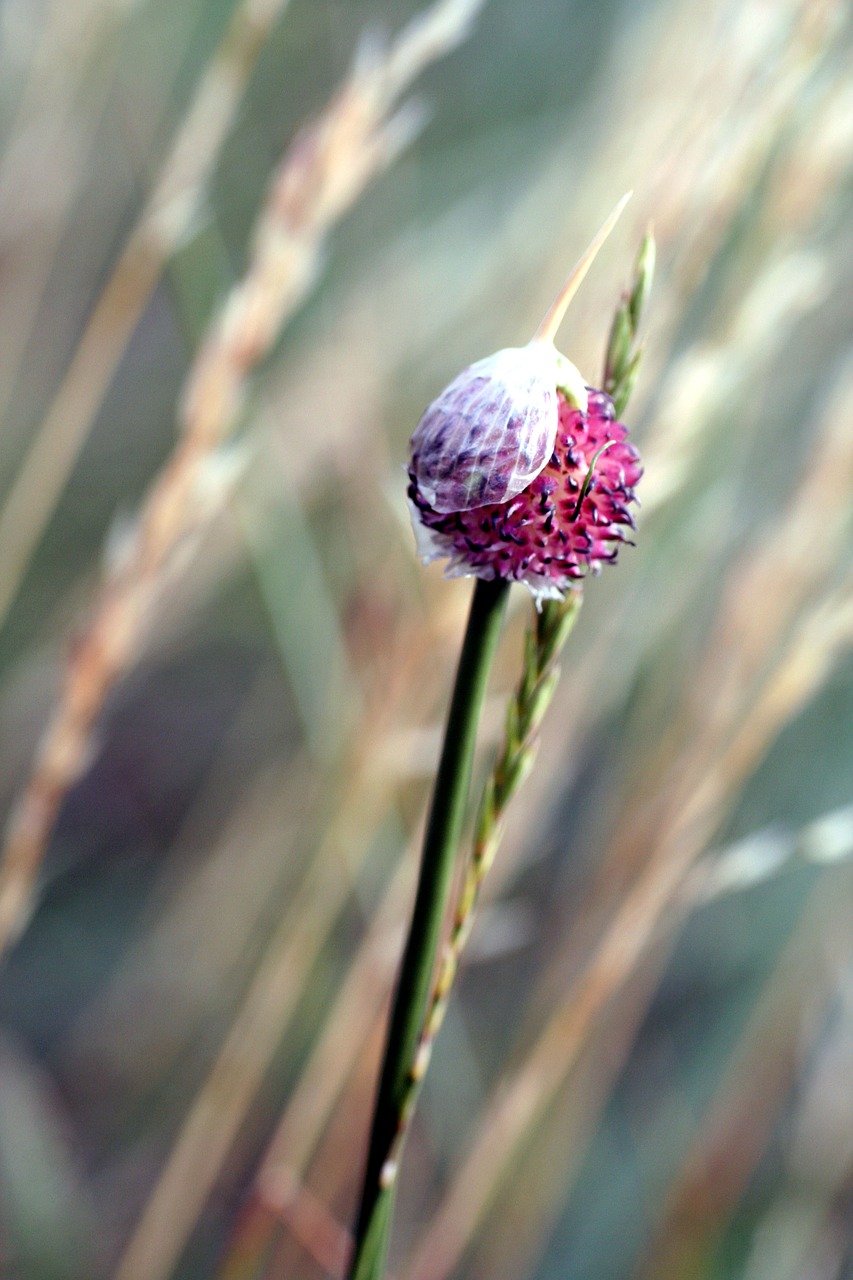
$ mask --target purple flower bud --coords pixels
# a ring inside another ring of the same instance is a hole
[[[448,558],[447,575],[523,581],[537,600],[562,597],[575,580],[616,559],[617,551],[635,525],[628,505],[635,501],[634,488],[642,473],[637,452],[627,440],[627,429],[616,420],[612,400],[603,392],[586,387],[577,369],[552,345],[567,306],[626,203],[628,195],[620,201],[575,266],[527,347],[504,349],[464,370],[428,408],[412,437],[408,491],[419,552],[425,563],[437,558]],[[628,358],[627,336],[618,353],[623,364]]]
[[[586,411],[574,406],[555,388],[557,423],[550,456],[528,484],[503,499],[442,511],[421,484],[423,465],[417,466],[420,426],[415,434],[408,492],[419,551],[425,563],[438,558],[448,558],[447,576],[476,576],[487,579],[503,578],[524,583],[537,600],[562,597],[572,584],[588,572],[597,573],[603,563],[615,562],[620,544],[627,542],[634,523],[628,505],[636,501],[634,489],[642,474],[638,453],[628,440],[626,427],[615,420],[612,402],[605,393],[589,388]],[[489,475],[485,457],[480,468]]]
[[[558,419],[557,390],[559,356],[551,344],[533,342],[526,347],[501,350],[464,370],[427,409],[411,441],[411,465],[420,493],[436,511],[444,513],[467,510],[496,502],[505,502],[525,489],[546,464],[553,451]]]

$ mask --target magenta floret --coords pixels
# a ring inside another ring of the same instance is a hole
[[[553,456],[533,481],[511,500],[447,514],[435,511],[420,492],[414,472],[410,470],[409,497],[420,525],[418,546],[425,560],[449,558],[447,573],[492,579],[498,577],[525,583],[537,598],[561,597],[576,580],[616,560],[619,548],[635,527],[630,507],[636,500],[634,489],[642,474],[638,452],[627,439],[627,429],[616,420],[612,403],[606,393],[590,388],[587,413],[579,411],[560,397],[558,429]],[[592,466],[588,488],[579,505],[579,498]]]

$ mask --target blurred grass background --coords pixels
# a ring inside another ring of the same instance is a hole
[[[422,407],[466,362],[527,337],[588,236],[625,188],[637,194],[566,321],[561,345],[592,382],[599,376],[610,319],[647,221],[656,223],[660,266],[647,324],[647,356],[628,418],[647,459],[639,546],[589,587],[537,768],[516,807],[461,983],[442,1032],[403,1171],[392,1267],[400,1280],[653,1277],[832,1278],[853,1275],[853,1007],[851,1003],[851,643],[853,34],[848,6],[819,0],[644,0],[644,4],[487,0],[469,41],[420,75],[414,90],[429,113],[416,137],[333,228],[314,287],[245,388],[236,437],[207,459],[191,528],[157,576],[131,668],[110,692],[84,772],[62,803],[26,928],[4,957],[0,985],[0,1231],[4,1276],[324,1276],[339,1267],[360,1173],[382,1024],[414,874],[415,851],[470,586],[416,565],[399,470]],[[11,815],[106,571],[121,559],[141,499],[172,453],[181,394],[223,300],[246,270],[251,234],[273,170],[297,133],[338,91],[365,31],[399,31],[418,6],[325,0],[248,4],[261,33],[236,64],[244,76],[192,216],[181,223],[182,188],[153,210],[164,261],[146,301],[131,270],[95,338],[91,369],[126,325],[102,395],[84,365],[75,400],[61,399],[82,340],[237,9],[231,0],[5,0],[0,9],[0,602],[0,792]],[[484,755],[496,740],[529,605],[519,589],[484,726]]]

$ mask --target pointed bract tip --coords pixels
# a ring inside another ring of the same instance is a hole
[[[567,309],[601,248],[614,228],[625,206],[634,192],[629,191],[620,200],[603,224],[575,266],[543,319],[534,336],[533,341],[553,342],[565,315]]]

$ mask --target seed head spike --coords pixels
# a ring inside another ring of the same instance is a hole
[[[543,319],[534,336],[533,341],[553,343],[568,307],[599,251],[610,234],[628,201],[633,193],[630,191],[623,196],[599,230],[584,253],[578,261]]]

